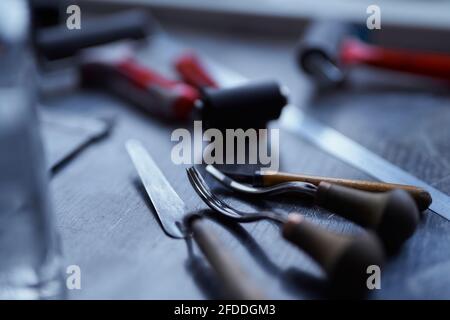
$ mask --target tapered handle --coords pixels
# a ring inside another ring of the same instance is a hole
[[[291,214],[283,226],[283,237],[301,249],[307,252],[324,270],[327,274],[331,282],[332,288],[339,294],[343,296],[361,296],[367,291],[367,267],[375,265],[381,268],[384,262],[384,256],[382,247],[377,237],[370,233],[355,237],[337,234],[318,227],[307,221],[299,214]]]
[[[272,185],[284,182],[295,181],[299,181],[311,183],[317,186],[322,182],[326,182],[360,190],[372,192],[385,192],[397,189],[401,189],[407,191],[414,199],[420,211],[422,211],[428,208],[432,201],[431,195],[426,190],[410,185],[397,184],[374,181],[359,180],[328,177],[286,173],[274,172],[270,172],[266,171],[262,176],[262,181],[263,185]]]
[[[420,214],[414,201],[408,193],[403,190],[394,190],[382,193],[372,193],[323,182],[321,182],[318,187],[315,200],[316,204],[350,220],[364,227],[374,229],[382,240],[385,246],[388,251],[394,251],[400,247],[414,232],[419,222]]]
[[[239,266],[238,260],[229,253],[219,241],[212,231],[205,223],[204,219],[199,216],[194,216],[188,220],[188,225],[194,239],[204,255],[214,269],[221,280],[229,298],[241,300],[260,300],[265,298],[261,291],[254,285],[246,274],[242,270]]]
[[[101,17],[92,18],[83,20],[81,29],[77,30],[69,30],[65,24],[44,28],[38,31],[36,38],[36,45],[41,54],[50,60],[64,58],[75,54],[80,50],[85,48],[103,44],[124,39],[142,39],[149,33],[151,28],[154,27],[152,19],[144,12],[131,10]]]

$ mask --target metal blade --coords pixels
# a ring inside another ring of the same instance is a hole
[[[141,142],[134,140],[130,140],[126,142],[126,147],[129,154],[139,175],[147,193],[156,211],[165,232],[170,236],[176,238],[185,238],[178,225],[182,223],[184,215],[187,211],[184,203],[169,183],[154,161],[144,147]]]
[[[427,191],[431,194],[433,200],[429,208],[433,212],[450,221],[450,197],[427,183],[386,160],[332,128],[325,125],[305,114],[296,106],[289,105],[284,109],[279,121],[280,127],[289,131],[295,134],[335,157],[383,182],[406,184],[417,186]],[[214,70],[213,76],[220,73],[222,82],[218,82],[223,86],[230,86],[245,82],[245,77],[212,61],[208,61],[208,66],[215,66],[209,70]]]
[[[450,197],[442,192],[416,177],[391,163],[345,136],[334,129],[326,126],[304,114],[300,109],[294,106],[288,106],[283,112],[280,121],[282,127],[298,135],[339,159],[368,174],[384,182],[405,184],[417,186],[427,191],[431,194],[432,200],[429,209],[450,221]]]

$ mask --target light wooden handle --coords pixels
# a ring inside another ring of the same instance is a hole
[[[431,195],[425,190],[414,186],[370,181],[334,178],[328,177],[306,175],[296,174],[267,172],[262,176],[263,184],[267,186],[290,181],[301,181],[311,183],[318,186],[322,182],[326,182],[365,191],[374,192],[385,192],[397,189],[405,190],[413,197],[420,211],[422,211],[428,208],[432,201]]]

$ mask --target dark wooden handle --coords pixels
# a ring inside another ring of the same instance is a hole
[[[362,226],[375,230],[382,240],[385,246],[388,251],[394,251],[400,247],[406,239],[412,235],[417,227],[420,218],[420,214],[414,201],[406,191],[398,189],[382,193],[375,193],[349,188],[339,185],[333,185],[322,181],[317,189],[315,201],[316,204],[350,220]]]
[[[218,240],[216,237],[206,225],[202,217],[196,217],[191,219],[190,218],[189,227],[193,237],[200,249],[220,278],[228,295],[231,299],[248,300],[258,300],[265,299],[261,291],[256,288],[245,273],[241,269],[238,264],[238,260],[231,255]]]
[[[326,177],[305,175],[284,173],[266,172],[268,173],[264,173],[263,180],[263,185],[271,185],[291,181],[299,181],[308,182],[318,186],[322,182],[326,182],[344,186],[365,191],[376,192],[385,192],[397,189],[401,189],[407,191],[414,199],[420,211],[422,211],[428,208],[432,201],[431,195],[426,191],[420,188],[414,186],[370,181],[345,179]]]
[[[373,264],[381,268],[384,262],[384,256],[382,247],[377,237],[370,233],[355,237],[337,234],[318,227],[307,221],[300,214],[291,214],[283,226],[283,237],[309,254],[324,270],[327,274],[332,284],[332,288],[342,295],[359,296],[365,293],[367,289],[366,282],[368,277],[367,268]]]

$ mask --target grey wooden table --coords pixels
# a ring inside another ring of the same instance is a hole
[[[69,297],[75,299],[199,299],[220,297],[220,291],[214,275],[197,249],[190,255],[184,240],[174,240],[164,234],[145,195],[137,182],[137,176],[124,147],[124,142],[131,137],[142,140],[183,200],[193,209],[205,208],[188,183],[183,167],[174,165],[170,159],[172,127],[142,113],[123,102],[102,93],[85,91],[69,93],[48,99],[46,103],[50,112],[93,116],[111,114],[118,120],[111,135],[87,148],[54,176],[51,185],[58,228],[62,238],[65,265],[77,264],[81,267],[82,289],[69,291]],[[450,126],[449,99],[445,87],[402,76],[393,79],[393,75],[363,70],[352,75],[358,85],[345,90],[321,96],[307,106],[310,86],[297,70],[293,57],[295,38],[208,31],[165,26],[171,36],[252,79],[274,78],[290,86],[293,101],[301,105],[319,118],[446,192],[450,192]],[[323,274],[314,262],[280,238],[278,228],[267,221],[240,226],[211,222],[219,237],[238,258],[245,270],[269,297],[294,299],[323,298]],[[432,213],[427,213],[418,230],[398,255],[392,258],[382,271],[382,289],[373,292],[369,298],[450,298],[450,223]],[[291,134],[280,130],[280,170],[352,178],[371,178],[333,158]],[[292,199],[274,200],[252,200],[253,208],[274,208],[283,212],[300,212],[319,225],[340,232],[359,232],[357,227],[333,215]],[[231,196],[215,185],[229,200]]]

